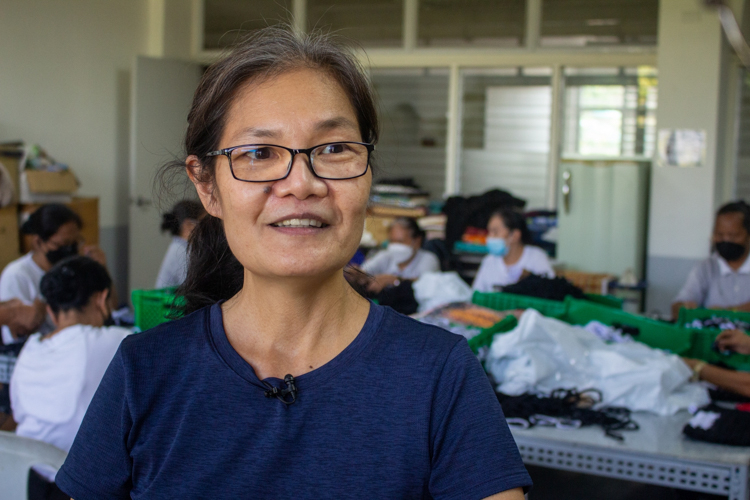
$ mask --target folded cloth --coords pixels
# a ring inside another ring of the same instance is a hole
[[[734,409],[723,408],[714,404],[710,404],[700,409],[683,429],[683,433],[690,438],[697,440],[720,444],[739,446],[750,446],[750,413]]]

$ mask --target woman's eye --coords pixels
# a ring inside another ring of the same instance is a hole
[[[270,148],[257,148],[259,149],[254,149],[247,152],[246,154],[250,159],[257,160],[264,160],[272,158],[272,152]]]
[[[346,145],[344,144],[330,144],[325,146],[321,152],[321,154],[335,154],[342,153],[346,150]]]

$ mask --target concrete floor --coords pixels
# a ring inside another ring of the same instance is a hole
[[[626,481],[581,474],[532,466],[526,466],[534,482],[534,487],[528,496],[528,500],[712,500],[725,499],[728,497],[701,494],[668,488],[647,485]]]

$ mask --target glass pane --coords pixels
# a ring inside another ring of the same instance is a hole
[[[551,123],[551,76],[532,76],[546,73],[536,69],[531,70],[515,68],[511,70],[468,70],[463,72],[462,127],[462,149],[460,159],[461,191],[464,195],[478,194],[494,188],[499,188],[527,201],[527,208],[532,209],[545,207],[547,194],[549,146]]]
[[[737,154],[736,171],[736,197],[750,202],[750,74],[746,69],[743,73],[743,79],[741,87],[741,101],[739,110]]]
[[[307,9],[307,22],[308,30],[321,29],[325,31],[333,31],[342,36],[354,40],[365,47],[399,47],[403,45],[402,35],[403,27],[403,0],[308,0]]]
[[[374,157],[377,167],[376,183],[379,179],[411,177],[423,189],[429,192],[431,199],[441,199],[445,188],[445,173],[448,91],[449,73],[447,69],[375,69],[372,73],[372,82],[378,97],[381,134]]]
[[[633,68],[621,68],[614,72],[609,68],[565,69],[566,84],[563,150],[566,155],[613,156],[651,156],[654,150],[656,126],[657,84],[655,68],[646,67]]]
[[[209,50],[224,48],[233,44],[239,36],[248,32],[283,22],[288,22],[291,18],[291,6],[292,0],[205,0],[204,37],[204,48]]]
[[[519,46],[524,44],[526,11],[525,0],[432,0],[420,0],[418,35],[418,45],[425,46]]]
[[[565,46],[619,45],[656,45],[658,20],[658,0],[542,0],[541,44],[548,46],[560,45]]]

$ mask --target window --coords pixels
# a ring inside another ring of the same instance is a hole
[[[364,47],[401,47],[403,42],[403,0],[307,0],[307,24],[308,30],[321,29],[333,32],[356,41]]]
[[[653,154],[655,143],[657,93],[656,74],[654,68],[642,67],[625,69],[620,68],[602,69],[566,69],[565,119],[564,128],[564,154],[588,156],[642,156],[649,157]]]
[[[432,199],[441,199],[445,189],[445,182],[448,82],[448,69],[378,69],[372,71],[372,82],[378,97],[379,112],[381,127],[381,137],[374,156],[378,169],[378,179],[411,177],[423,189],[429,192]]]
[[[741,88],[741,101],[739,113],[738,132],[738,143],[736,169],[736,190],[735,197],[742,200],[750,201],[750,74],[744,70]]]
[[[461,190],[465,195],[478,194],[494,188],[502,189],[526,200],[528,208],[541,208],[547,206],[547,193],[552,94],[550,68],[509,68],[493,70],[464,70],[463,75],[462,148],[460,160]]]
[[[284,22],[290,22],[291,16],[292,0],[205,0],[204,41],[204,48],[209,50],[214,49],[221,49],[232,45],[242,34],[268,26]]]
[[[584,46],[607,45],[657,45],[658,6],[658,0],[542,0],[541,44],[547,46]]]
[[[496,0],[419,0],[418,45],[439,47],[482,46],[500,46],[515,47],[523,45],[525,33],[526,5],[525,0],[504,0],[500,3]]]

